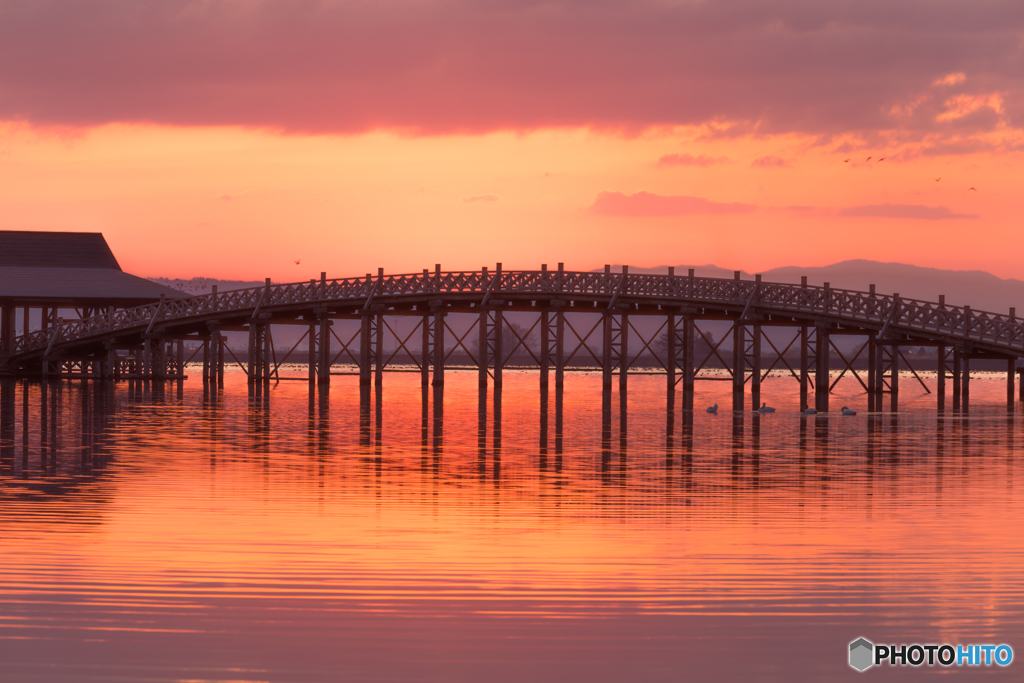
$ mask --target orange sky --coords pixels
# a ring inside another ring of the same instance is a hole
[[[1017,170],[1024,159],[1013,35],[1024,18],[1011,4],[990,1],[974,13],[980,24],[959,29],[960,16],[945,6],[924,26],[886,15],[882,4],[864,3],[863,15],[818,16],[796,0],[778,3],[777,13],[746,17],[742,0],[714,8],[701,3],[648,3],[589,11],[572,1],[551,4],[548,12],[459,3],[384,3],[412,9],[412,20],[332,1],[274,15],[289,6],[278,2],[166,3],[182,10],[144,12],[125,0],[112,0],[87,36],[68,17],[44,10],[0,11],[0,229],[103,231],[125,270],[147,276],[293,280],[376,271],[407,272],[429,267],[474,268],[501,260],[506,268],[532,268],[561,261],[575,270],[622,262],[637,266],[708,263],[755,272],[785,265],[819,266],[853,257],[988,272],[1024,279]],[[391,41],[394,51],[381,53],[372,41],[349,46],[362,62],[328,51],[341,7]],[[710,20],[719,40],[685,52],[657,28],[664,22],[693,33]],[[442,39],[420,36],[435,19],[421,8],[463,12]],[[848,45],[857,37],[886,55],[878,63]],[[719,55],[722,41],[734,47],[732,62]],[[116,10],[132,6],[132,30]]]

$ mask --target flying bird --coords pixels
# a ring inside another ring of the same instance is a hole
[[[844,163],[847,163],[852,159],[848,158],[846,159],[844,159]]]
[[[971,187],[967,190],[969,191],[973,191],[977,192],[977,189],[975,187]]]
[[[941,181],[942,178],[940,177],[935,179],[935,182],[937,182]]]
[[[880,158],[878,161],[879,163],[885,160],[885,158]]]
[[[874,157],[870,156],[865,160],[867,161],[869,161]]]
[[[300,259],[299,261],[298,259],[293,262],[297,265],[301,264],[300,263]]]

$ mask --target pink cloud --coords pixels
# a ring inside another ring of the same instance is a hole
[[[400,4],[272,0],[229,2],[102,0],[87,3],[56,0],[0,3],[0,119],[16,119],[47,126],[88,126],[116,121],[187,125],[242,125],[298,132],[357,133],[382,127],[429,134],[576,125],[631,132],[658,125],[717,124],[710,136],[796,132],[827,135],[892,130],[920,139],[931,133],[987,131],[1024,122],[1024,91],[1020,84],[1020,36],[1024,28],[1024,9],[1018,0],[974,0],[968,12],[961,3],[876,0],[832,4],[806,0],[693,2],[560,0],[512,2],[430,1]]]
[[[752,162],[751,166],[757,168],[786,168],[793,165],[793,161],[776,156],[769,155],[757,158]]]
[[[758,208],[750,204],[717,202],[698,197],[686,196],[667,196],[654,194],[643,191],[629,195],[619,192],[606,192],[599,193],[588,212],[596,215],[626,217],[678,216],[699,214],[714,215],[748,213]]]
[[[868,205],[844,208],[837,212],[839,216],[852,217],[864,217],[933,220],[962,219],[977,219],[979,215],[955,213],[945,206],[929,206],[885,203],[887,204]]]
[[[724,162],[729,161],[724,157],[711,157],[703,155],[694,156],[685,152],[684,154],[668,154],[660,157],[657,163],[658,167],[685,166],[695,166],[702,167]]]

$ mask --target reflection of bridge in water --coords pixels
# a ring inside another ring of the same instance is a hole
[[[796,469],[827,487],[843,476],[896,477],[901,463],[932,468],[937,476],[954,463],[957,473],[967,466],[969,456],[1005,450],[1008,463],[1014,460],[1015,416],[1005,416],[1005,430],[989,416],[974,427],[988,436],[980,444],[970,438],[972,422],[963,415],[943,415],[933,422],[903,415],[874,413],[857,420],[825,415],[800,415],[796,433],[788,432],[785,453],[780,457],[777,428],[770,443],[762,444],[761,435],[778,417],[739,412],[713,419],[718,441],[700,441],[710,430],[695,430],[694,413],[666,414],[663,461],[650,431],[638,435],[631,447],[627,428],[627,402],[619,400],[617,410],[603,404],[600,442],[592,442],[596,475],[607,484],[625,484],[631,471],[661,472],[681,484],[692,480],[695,454],[706,464],[710,458],[729,470],[735,485],[754,489],[787,485],[778,468]],[[112,382],[40,382],[0,380],[0,480],[5,500],[71,499],[85,495],[92,500],[110,500],[110,493],[96,491],[113,454],[139,440],[138,419],[165,405],[180,409],[184,404],[183,384],[134,380],[116,391]],[[300,417],[286,430],[274,425],[271,392],[250,395],[247,408],[226,410],[222,388],[210,383],[204,387],[201,403],[193,403],[175,429],[206,444],[212,464],[225,454],[217,444],[226,445],[263,464],[290,451],[325,462],[337,455],[356,455],[378,478],[388,466],[408,467],[406,456],[416,451],[416,427],[406,421],[392,430],[399,432],[401,457],[385,457],[383,392],[361,391],[357,428],[348,411],[333,414],[329,392],[310,392],[307,417]],[[503,457],[511,453],[519,469],[524,465],[523,433],[538,437],[537,448],[524,451],[542,472],[563,475],[563,453],[576,454],[574,471],[579,473],[580,443],[564,443],[562,406],[555,407],[553,430],[549,424],[549,405],[543,397],[533,426],[517,420],[510,450],[504,441],[501,396],[489,405],[486,391],[479,393],[476,449],[459,439],[459,446],[446,445],[443,401],[431,404],[424,391],[419,438],[422,471],[440,477],[452,474],[452,454],[464,468],[475,450],[475,473],[481,480],[501,485]],[[858,467],[847,470],[829,468],[829,461],[855,454]],[[96,523],[94,514],[67,523]],[[294,415],[294,402],[282,409]],[[305,438],[290,439],[306,430]],[[914,437],[929,437],[915,444]]]
[[[972,358],[1006,362],[1007,406],[1013,409],[1016,360],[1024,354],[1024,324],[1014,316],[980,312],[960,307],[881,294],[810,286],[768,283],[759,280],[698,278],[693,275],[642,275],[610,272],[572,272],[563,270],[505,271],[498,269],[467,272],[424,271],[416,274],[370,276],[275,285],[211,294],[120,310],[109,309],[82,320],[66,321],[15,338],[8,366],[21,376],[160,380],[184,378],[187,343],[198,344],[204,383],[223,384],[225,365],[235,361],[246,371],[253,394],[260,394],[302,344],[310,385],[327,390],[335,364],[349,358],[358,368],[361,387],[382,386],[382,373],[396,367],[396,360],[416,366],[425,392],[432,385],[436,404],[443,396],[445,365],[457,351],[476,365],[481,388],[492,384],[500,401],[503,368],[513,354],[527,355],[538,372],[542,400],[546,401],[553,373],[556,404],[560,403],[565,374],[573,358],[588,357],[602,373],[606,407],[615,381],[622,395],[641,355],[653,360],[666,377],[668,411],[673,412],[681,388],[683,413],[693,410],[695,381],[724,378],[732,382],[732,410],[744,410],[748,385],[752,407],[759,407],[761,382],[774,370],[799,382],[801,406],[828,411],[830,390],[846,375],[860,383],[867,395],[867,410],[880,411],[887,393],[892,411],[898,406],[901,370],[925,385],[901,348],[926,346],[936,348],[937,407],[944,410],[947,379],[951,379],[953,409],[967,409]],[[278,360],[271,330],[280,324],[305,327],[299,342]],[[247,353],[236,355],[226,342],[225,332],[247,332]],[[835,342],[840,335],[858,337],[864,342],[847,357]],[[716,341],[700,325],[724,320],[730,329]],[[351,336],[336,333],[335,320],[359,320],[358,331]],[[417,321],[412,331],[399,333],[388,321],[409,316]],[[451,315],[472,315],[472,325],[458,330],[447,321]],[[644,334],[637,317],[654,318],[661,327],[653,334]],[[528,328],[508,324],[507,315],[534,315]],[[719,365],[726,376],[713,377],[707,369]],[[792,336],[788,343],[777,343],[779,333]],[[835,361],[840,362],[838,378],[830,375]],[[867,355],[866,371],[854,367]],[[386,338],[396,349],[385,355]]]

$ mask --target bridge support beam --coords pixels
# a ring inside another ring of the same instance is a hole
[[[761,378],[761,356],[762,328],[760,324],[755,323],[752,327],[752,337],[750,349],[751,385],[751,394],[753,409],[756,411],[761,406],[761,394],[760,390]]]
[[[683,321],[683,340],[684,344],[683,365],[683,411],[692,413],[694,406],[695,374],[695,338],[694,319],[692,315],[685,315]]]
[[[867,390],[868,398],[868,412],[874,412],[878,410],[880,406],[880,401],[878,398],[876,372],[876,356],[877,352],[876,335],[875,331],[869,331],[867,340],[868,350]]]
[[[251,386],[264,381],[269,381],[267,351],[269,347],[269,340],[267,340],[267,324],[250,322],[248,330],[249,334],[247,367],[248,375],[248,382]]]
[[[433,318],[433,375],[432,384],[436,390],[443,387],[444,383],[445,346],[444,341],[445,316],[446,314],[441,305],[435,307]]]
[[[490,342],[488,337],[489,323],[489,314],[487,310],[482,309],[478,317],[478,386],[481,392],[481,396],[485,393],[488,385],[489,350]]]
[[[493,335],[494,339],[493,352],[493,371],[495,398],[502,389],[503,379],[503,368],[505,357],[503,346],[504,336],[504,330],[503,313],[500,309],[493,312]]]
[[[315,386],[317,377],[317,326],[314,322],[310,322],[308,329],[307,350],[308,356],[307,360],[308,368],[308,380],[311,390]]]
[[[425,392],[430,383],[430,350],[431,328],[431,320],[429,315],[423,315],[421,322],[421,352],[420,356],[421,386]],[[427,397],[424,393],[424,401]]]
[[[937,366],[937,373],[936,386],[937,390],[936,403],[938,412],[944,412],[945,408],[946,360],[946,346],[940,343],[936,348]]]
[[[962,353],[961,386],[961,408],[964,413],[969,412],[970,380],[970,356],[966,353]]]
[[[383,381],[383,371],[385,363],[385,359],[383,353],[383,346],[384,336],[386,328],[383,313],[378,313],[376,319],[374,344],[374,385],[378,390],[382,387]]]
[[[961,378],[962,362],[960,349],[954,346],[952,364],[952,392],[953,410],[958,412],[961,408],[961,391],[962,387]]]
[[[815,374],[815,409],[819,412],[828,412],[829,408],[830,368],[829,337],[830,337],[828,328],[824,326],[817,326],[815,332],[815,359],[816,363]]]
[[[666,316],[666,327],[667,331],[666,340],[666,411],[668,415],[670,430],[674,422],[676,383],[677,376],[676,371],[678,363],[677,348],[677,337],[676,318],[674,314],[670,313]],[[668,274],[673,275],[671,266]]]
[[[611,311],[604,311],[602,319],[602,388],[603,392],[610,392],[612,387],[612,380],[613,362],[612,358],[613,348],[613,320]]]
[[[745,355],[744,351],[745,337],[745,326],[737,319],[733,325],[732,334],[733,352],[732,357],[733,373],[732,382],[732,408],[734,412],[744,410],[745,368]]]
[[[810,407],[808,402],[809,398],[810,372],[810,334],[808,325],[802,325],[800,331],[800,364],[799,368],[800,400],[800,407],[801,413]]]
[[[1014,412],[1015,402],[1015,387],[1014,387],[1016,371],[1016,358],[1009,358],[1007,361],[1007,390],[1006,394],[1007,402],[1007,409],[1010,413]]]
[[[619,356],[619,380],[620,408],[626,405],[627,396],[629,361],[629,329],[628,314],[624,313],[620,315]]]
[[[549,384],[550,346],[550,313],[546,310],[541,312],[539,321],[540,331],[539,382],[542,398],[546,401],[548,392]]]
[[[371,385],[372,351],[374,345],[373,334],[373,314],[364,312],[360,317],[361,328],[360,335],[359,387],[367,387]]]
[[[900,352],[899,345],[895,342],[890,345],[891,360],[890,379],[890,412],[897,413],[899,408],[899,383],[900,361]]]
[[[317,382],[319,387],[329,388],[331,375],[330,374],[332,364],[330,339],[332,322],[327,314],[321,314],[318,318],[319,333],[317,336]]]

